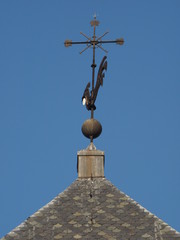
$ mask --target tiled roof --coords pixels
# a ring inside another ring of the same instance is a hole
[[[75,239],[107,239],[111,240],[115,239],[128,240],[180,240],[180,234],[141,206],[129,197],[120,191],[113,185],[109,181],[104,178],[87,179],[78,179],[68,187],[65,191],[60,194],[49,203],[34,214],[3,238],[0,240],[42,240]]]

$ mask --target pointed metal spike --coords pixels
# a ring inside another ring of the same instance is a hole
[[[103,47],[99,45],[95,45],[98,47],[106,53],[108,53],[108,51],[103,48]]]
[[[82,35],[90,41],[91,41],[91,38],[87,36],[82,32],[79,33]]]
[[[81,54],[89,48],[92,46],[90,45],[87,46],[87,47],[83,49],[80,53]]]
[[[102,36],[98,37],[97,41],[101,39],[107,34],[110,32],[107,32],[109,31],[105,32]]]

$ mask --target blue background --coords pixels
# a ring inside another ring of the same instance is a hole
[[[180,96],[180,1],[163,0],[155,1],[134,0],[118,1],[72,1],[49,1],[45,0],[19,1],[0,0],[0,193],[0,233],[1,237],[25,220],[29,216],[50,201],[72,183],[77,177],[76,169],[77,151],[86,148],[89,142],[81,133],[81,125],[91,114],[81,105],[81,97],[87,82],[91,80],[92,49],[88,50],[81,55],[79,53],[85,46],[73,46],[69,48],[64,48],[64,39],[71,39],[75,41],[82,41],[87,40],[80,34],[80,30],[89,36],[93,35],[93,30],[89,23],[96,12],[100,25],[97,29],[98,37],[109,29],[110,33],[103,40],[124,37],[126,43],[122,46],[114,45],[103,45],[108,51],[108,69],[103,86],[100,90],[96,103],[97,109],[94,117],[99,120],[103,127],[103,134],[94,142],[97,148],[105,151],[106,158],[105,175],[113,184],[178,231],[180,231]],[[96,63],[99,64],[104,54],[101,50],[97,49],[96,53]]]

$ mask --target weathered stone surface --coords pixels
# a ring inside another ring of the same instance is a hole
[[[104,177],[104,152],[99,150],[92,150],[86,149],[78,152],[77,157],[78,164],[77,162],[78,170],[78,177],[81,178],[100,177]]]
[[[49,203],[30,217],[24,222],[0,240],[44,240],[67,239],[95,239],[102,240],[100,239],[144,240],[180,240],[180,234],[141,206],[129,197],[120,191],[107,180],[104,178],[84,179],[79,178],[67,188],[64,192],[60,194]]]

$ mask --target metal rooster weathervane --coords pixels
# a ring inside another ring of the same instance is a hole
[[[95,50],[96,48],[100,48],[102,50],[106,53],[108,53],[108,51],[103,48],[101,44],[110,43],[115,43],[121,45],[123,45],[124,41],[124,39],[122,38],[114,40],[102,40],[103,37],[107,34],[108,34],[108,31],[99,37],[96,37],[96,28],[99,24],[99,22],[96,18],[96,14],[93,19],[90,23],[94,30],[93,33],[93,37],[91,38],[85,35],[84,33],[80,32],[87,40],[86,41],[78,42],[74,42],[71,40],[65,40],[64,44],[66,48],[67,47],[71,46],[74,44],[83,44],[88,45],[79,53],[81,54],[87,49],[92,47],[93,51],[93,61],[91,66],[92,68],[92,87],[91,91],[89,91],[90,85],[90,81],[87,85],[85,89],[84,93],[82,97],[82,101],[83,105],[86,105],[87,111],[91,110],[91,118],[85,121],[82,126],[82,130],[83,134],[93,142],[93,139],[98,137],[101,134],[102,128],[101,124],[96,120],[94,118],[94,111],[96,108],[95,103],[99,89],[100,86],[103,86],[104,71],[107,70],[107,56],[104,56],[101,62],[98,73],[95,87],[94,88],[95,70],[96,66],[95,59]]]

